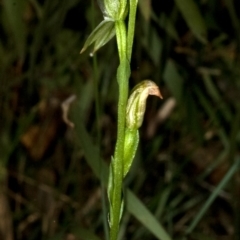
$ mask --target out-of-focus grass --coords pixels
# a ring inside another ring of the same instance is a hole
[[[0,217],[0,235],[5,239],[106,239],[107,213],[103,187],[107,178],[107,167],[114,149],[116,130],[116,116],[117,86],[115,76],[118,60],[114,39],[98,52],[95,63],[87,54],[78,55],[84,41],[100,16],[96,1],[70,0],[61,1],[32,0],[26,1],[2,0],[0,11],[0,122],[0,178],[1,182],[0,205],[5,206]],[[240,235],[239,230],[240,208],[238,200],[240,196],[239,171],[240,112],[239,107],[240,78],[239,63],[239,1],[196,1],[192,0],[174,1],[140,0],[133,54],[130,88],[140,80],[150,78],[159,84],[164,97],[163,103],[149,97],[144,123],[141,129],[141,141],[133,167],[126,181],[125,195],[127,212],[122,222],[121,233],[122,239],[237,239]],[[74,94],[78,97],[72,107],[70,117],[76,125],[72,130],[62,120],[61,103]],[[94,101],[99,98],[97,109]]]

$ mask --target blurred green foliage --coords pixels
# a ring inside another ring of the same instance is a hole
[[[33,239],[107,239],[107,207],[104,187],[108,172],[107,167],[114,149],[116,137],[116,119],[117,86],[115,77],[118,60],[115,39],[109,42],[93,58],[89,57],[89,52],[78,55],[87,36],[101,19],[101,13],[95,1],[73,0],[0,0],[0,179],[1,183],[0,202],[0,239]],[[240,54],[240,6],[238,0],[178,0],[172,1],[140,0],[133,53],[130,89],[142,79],[151,79],[159,85],[164,98],[161,102],[149,97],[144,123],[140,131],[140,145],[134,164],[126,181],[126,213],[121,224],[121,239],[219,239],[239,239],[240,213],[239,151],[240,133]],[[69,117],[76,127],[72,129],[63,121],[61,104],[74,94],[78,97],[71,107]]]

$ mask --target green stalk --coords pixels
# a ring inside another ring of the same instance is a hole
[[[88,46],[94,43],[93,53],[108,42],[114,35],[116,33],[118,51],[120,62],[117,72],[117,80],[119,88],[118,115],[118,120],[117,139],[114,156],[110,165],[110,171],[108,185],[108,195],[110,206],[110,240],[117,240],[119,229],[119,225],[122,213],[123,207],[122,191],[123,179],[130,167],[131,161],[133,160],[138,142],[134,141],[138,135],[136,135],[137,129],[129,131],[128,126],[126,128],[126,110],[128,98],[128,82],[130,75],[130,63],[134,34],[136,11],[138,0],[100,0],[99,3],[105,19],[94,29],[87,39],[80,53],[84,52]],[[127,33],[124,20],[127,14],[128,6],[130,7],[129,14],[128,33]],[[96,101],[98,103],[97,83],[95,81],[95,91]],[[99,121],[99,106],[96,102],[96,107],[97,118]],[[125,148],[125,133],[127,142],[131,147]],[[134,144],[130,143],[129,140],[133,140]],[[100,139],[100,135],[98,135],[98,140]],[[115,29],[113,28],[115,24]]]
[[[129,12],[128,32],[127,45],[127,56],[129,60],[130,61],[132,53],[133,39],[134,38],[135,26],[136,15],[138,0],[130,0],[129,3],[130,7]]]
[[[119,20],[115,22],[115,26],[117,42],[120,64],[117,71],[117,80],[119,87],[118,117],[118,122],[117,139],[114,156],[113,165],[113,178],[114,180],[112,200],[112,211],[110,214],[110,240],[117,240],[119,229],[119,224],[121,217],[121,210],[123,203],[122,196],[123,174],[123,158],[124,152],[125,132],[126,110],[127,103],[128,97],[128,82],[130,75],[130,60],[132,52],[133,39],[134,35],[135,22],[137,2],[136,0],[131,0],[130,4],[128,31],[127,35],[125,24],[123,20]]]
[[[112,216],[110,216],[112,224],[110,228],[110,240],[116,240],[118,235],[121,210],[122,199],[121,194],[122,194],[123,172],[123,155],[124,149],[125,129],[126,107],[128,96],[128,81],[130,74],[130,69],[129,62],[127,59],[127,40],[126,29],[124,21],[117,21],[115,24],[118,49],[119,52],[120,64],[117,71],[117,79],[119,87],[118,117],[118,126],[117,139],[114,157],[113,165],[114,185],[112,203],[113,207]]]

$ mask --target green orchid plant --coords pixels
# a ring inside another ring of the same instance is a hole
[[[146,100],[149,95],[155,95],[162,98],[162,96],[157,85],[153,82],[149,80],[143,81],[135,86],[129,98],[128,97],[128,82],[130,75],[130,62],[132,51],[135,23],[138,0],[98,0],[99,6],[102,12],[104,20],[95,28],[86,41],[80,53],[84,52],[90,45],[94,44],[92,55],[116,35],[119,58],[120,62],[117,71],[117,80],[119,88],[118,115],[117,141],[114,154],[111,160],[108,184],[109,214],[110,240],[117,240],[119,229],[119,225],[123,211],[124,200],[122,197],[122,188],[123,180],[129,171],[136,153],[139,141],[139,136],[138,129],[142,124],[146,106]],[[128,14],[128,27],[126,27],[125,20]]]

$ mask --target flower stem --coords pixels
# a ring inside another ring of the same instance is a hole
[[[136,14],[137,0],[130,0],[130,6],[128,30],[128,34],[127,35],[125,23],[122,19],[115,22],[115,26],[117,42],[119,56],[120,60],[120,64],[117,71],[117,80],[119,88],[118,116],[118,122],[117,139],[114,156],[112,164],[113,176],[113,187],[111,199],[110,224],[110,240],[117,240],[119,229],[119,225],[121,217],[121,210],[123,206],[122,192],[123,178],[123,165],[124,147],[125,135],[126,109],[128,97],[128,82],[130,75],[130,60],[132,52],[133,39],[134,35],[135,21]]]
[[[138,0],[132,0],[128,1],[130,2],[129,16],[128,27],[127,46],[127,56],[129,60],[130,61],[132,53],[133,39],[134,38],[135,26],[136,15]]]
[[[126,111],[126,107],[128,96],[128,81],[130,74],[130,69],[129,62],[127,58],[126,30],[124,21],[116,21],[116,32],[118,48],[120,60],[120,64],[117,71],[117,79],[119,87],[118,117],[118,124],[117,141],[114,155],[113,168],[114,184],[113,188],[112,205],[112,216],[110,216],[110,220],[111,224],[110,229],[110,240],[116,240],[118,235],[121,210],[122,202],[122,194],[123,172],[123,155],[124,149],[125,127]]]

